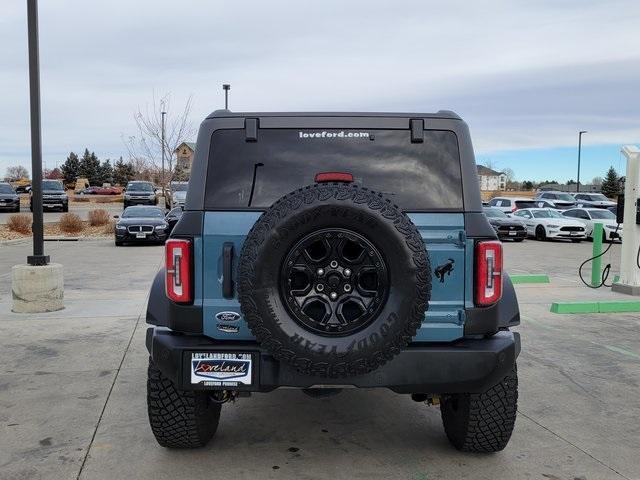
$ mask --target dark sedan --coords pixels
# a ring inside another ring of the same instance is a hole
[[[15,212],[20,212],[20,201],[19,197],[14,190],[10,184],[2,182],[0,185],[0,210],[7,210]]]
[[[0,210],[8,210],[12,212],[20,212],[20,198],[11,185],[7,183],[3,182],[0,185]]]
[[[116,247],[128,242],[143,242],[164,243],[168,235],[169,229],[169,225],[165,218],[163,210],[157,207],[145,206],[132,206],[126,208],[121,217],[115,217],[118,218],[115,227],[115,241]]]
[[[509,217],[503,212],[496,208],[484,208],[483,210],[489,222],[492,226],[501,240],[507,239],[511,239],[517,242],[523,241],[527,236],[526,226],[519,220]]]

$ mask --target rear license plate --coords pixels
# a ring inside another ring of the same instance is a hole
[[[511,236],[516,236],[517,234],[518,233],[514,231],[510,231],[509,234]]]
[[[136,233],[136,238],[146,238],[146,233],[142,232],[138,233]]]
[[[570,235],[572,236],[576,236],[579,234],[576,232],[570,232]]]
[[[206,353],[191,353],[191,384],[200,384],[206,386],[226,386],[251,385],[252,381],[252,357],[250,353],[237,353],[210,352]]]

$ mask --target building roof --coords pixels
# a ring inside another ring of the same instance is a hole
[[[180,148],[183,145],[185,145],[193,151],[195,151],[196,145],[196,143],[194,142],[182,142],[176,149],[176,150]]]
[[[480,175],[489,176],[498,176],[503,174],[503,172],[499,172],[491,169],[483,165],[477,165],[478,174]]]

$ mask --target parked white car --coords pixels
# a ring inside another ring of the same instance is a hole
[[[525,223],[528,235],[533,236],[538,240],[555,239],[569,239],[574,242],[578,243],[586,238],[586,228],[584,224],[575,219],[572,219],[564,216],[554,209],[548,208],[530,208],[516,211],[512,216],[520,219]]]
[[[488,202],[487,206],[498,209],[506,213],[511,213],[517,210],[527,208],[554,208],[553,204],[547,201],[540,199],[535,199],[523,197],[494,197]]]
[[[623,228],[622,224],[618,227],[615,214],[608,210],[600,208],[574,208],[563,212],[564,216],[575,219],[586,226],[586,233],[589,238],[593,238],[594,223],[602,223],[603,227],[603,241],[614,240],[622,240]]]

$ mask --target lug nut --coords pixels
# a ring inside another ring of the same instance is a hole
[[[316,285],[316,289],[318,292],[322,292],[324,289],[324,285],[322,284],[318,284]]]
[[[334,260],[330,262],[330,267],[335,269],[336,268],[338,267],[338,262],[335,260]]]
[[[317,271],[317,275],[319,276],[323,276],[324,274],[324,269],[322,268],[318,268]]]
[[[349,284],[345,284],[344,287],[343,286],[345,292],[350,292],[351,290],[351,285]]]
[[[352,272],[351,271],[349,268],[346,268],[343,273],[344,273],[345,276],[348,277],[350,276]]]
[[[330,293],[330,297],[332,300],[336,300],[338,296],[336,292],[332,292]]]

